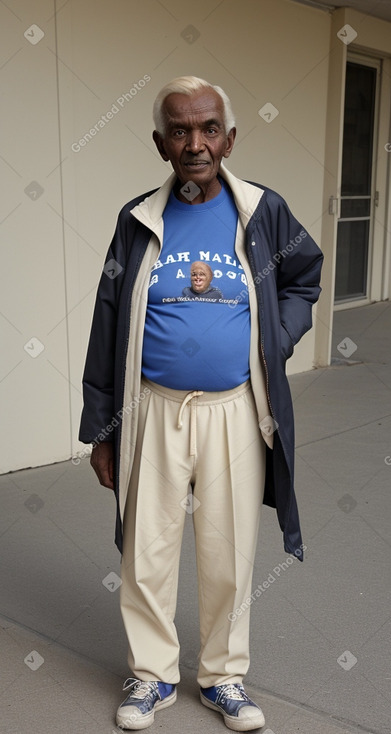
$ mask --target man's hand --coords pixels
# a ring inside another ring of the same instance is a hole
[[[90,463],[94,470],[98,478],[101,485],[114,490],[114,460],[113,458],[114,446],[112,442],[106,441],[99,444],[93,448],[90,459]]]

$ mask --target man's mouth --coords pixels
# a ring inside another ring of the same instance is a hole
[[[196,167],[203,167],[209,164],[209,163],[210,162],[201,160],[199,161],[188,161],[183,164],[187,167],[193,168]]]

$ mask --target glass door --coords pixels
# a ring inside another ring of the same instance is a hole
[[[345,92],[341,190],[340,215],[338,220],[335,289],[336,305],[369,298],[369,285],[371,250],[372,222],[374,215],[375,196],[373,191],[374,177],[374,152],[377,88],[377,80],[380,64],[369,59],[363,62],[347,61]]]

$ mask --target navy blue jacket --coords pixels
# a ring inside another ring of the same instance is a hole
[[[274,434],[273,450],[267,448],[267,462],[264,503],[276,508],[280,526],[283,532],[285,550],[303,560],[302,541],[294,485],[294,425],[292,401],[285,369],[286,360],[292,355],[294,346],[312,325],[312,305],[317,301],[320,291],[319,284],[323,255],[309,234],[294,217],[282,197],[270,189],[255,183],[248,182],[262,189],[264,193],[247,226],[245,249],[255,285],[259,314],[259,357],[265,368],[268,400],[271,414],[279,427]],[[151,231],[133,216],[129,211],[157,189],[133,199],[120,211],[116,230],[105,263],[113,259],[124,269],[113,279],[102,274],[97,295],[83,380],[84,403],[79,438],[84,443],[99,442],[102,429],[110,424],[123,406],[125,361],[128,345],[132,292],[139,269],[151,236]],[[113,431],[104,440],[115,440],[115,489],[118,502],[118,470],[120,458],[121,419]],[[116,544],[122,552],[122,521],[117,508]]]

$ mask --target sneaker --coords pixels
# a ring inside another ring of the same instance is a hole
[[[131,730],[140,730],[149,727],[154,721],[155,710],[161,709],[169,706],[175,703],[177,694],[175,685],[166,684],[158,681],[145,682],[134,678],[128,678],[123,685],[123,690],[129,690],[128,696],[118,708],[116,716],[116,723],[119,728]]]
[[[224,721],[227,727],[235,731],[247,731],[263,727],[265,723],[265,719],[262,711],[247,695],[242,685],[237,683],[233,684],[223,684],[206,688],[201,688],[200,694],[201,702],[207,707],[219,712],[223,715]]]

